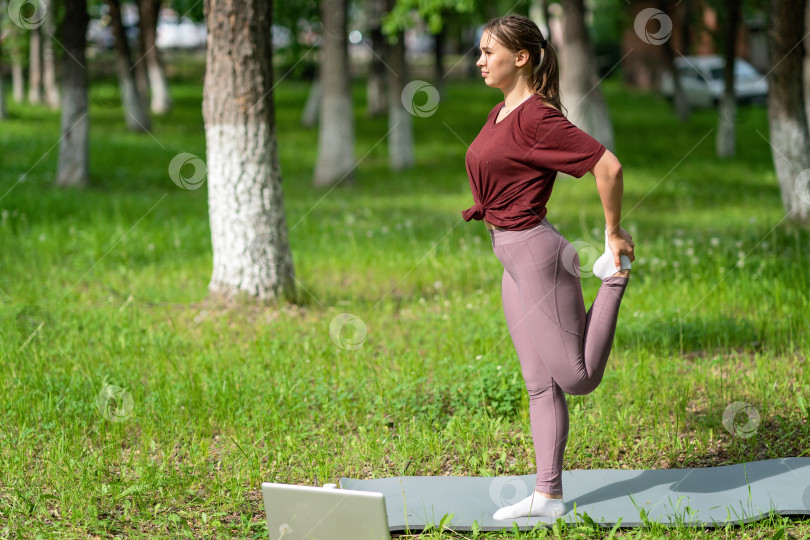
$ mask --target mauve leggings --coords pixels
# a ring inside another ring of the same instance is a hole
[[[502,297],[506,321],[518,357],[529,398],[530,424],[535,449],[537,470],[536,491],[562,495],[562,463],[569,431],[568,409],[564,393],[581,395],[591,393],[601,382],[613,340],[620,304],[629,278],[611,277],[604,280],[590,310],[586,314],[579,276],[579,261],[575,249],[546,219],[530,229],[513,231],[489,229],[494,253],[503,265]]]

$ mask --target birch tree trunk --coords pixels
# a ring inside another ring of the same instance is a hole
[[[408,73],[405,52],[404,32],[398,32],[396,43],[389,43],[386,48],[388,54],[386,61],[390,68],[387,79],[388,99],[388,151],[390,168],[395,171],[404,170],[414,165],[415,161],[414,153],[413,116],[404,106],[403,100],[403,92],[408,82]],[[414,100],[415,94],[404,97],[406,103],[414,110]]]
[[[160,115],[168,114],[172,108],[172,102],[164,66],[155,43],[157,22],[161,4],[160,0],[140,0],[140,30],[145,51],[145,59],[151,97],[150,108],[153,113]]]
[[[295,296],[294,275],[283,202],[282,181],[278,161],[274,117],[271,26],[273,9],[272,0],[205,0],[204,7],[208,34],[203,96],[203,112],[206,140],[209,213],[213,252],[213,269],[209,290],[212,296],[223,298],[244,297],[272,302]]]
[[[317,125],[321,100],[321,92],[320,75],[316,73],[315,77],[313,78],[305,105],[302,114],[301,121],[302,127],[313,127]]]
[[[19,48],[12,44],[12,48],[10,51],[11,65],[12,93],[12,97],[15,103],[22,103],[25,99],[25,92],[24,71],[22,57]]]
[[[40,27],[35,27],[30,30],[29,61],[29,80],[28,99],[29,103],[36,104],[42,103],[42,40]]]
[[[610,151],[615,151],[613,128],[606,102],[600,88],[593,47],[585,25],[585,9],[583,0],[563,0],[563,25],[564,43],[560,56],[560,87],[564,105],[568,110],[568,117],[571,122],[606,146]]]
[[[11,65],[11,75],[12,97],[15,103],[22,103],[25,99],[25,86],[21,37],[17,25],[9,25],[4,28],[6,31],[4,42],[8,54]],[[0,10],[4,4],[0,3]]]
[[[790,219],[807,223],[810,219],[810,136],[804,104],[803,80],[802,69],[805,53],[804,46],[794,46],[802,41],[805,30],[804,17],[807,0],[770,0],[768,38],[769,60],[773,67],[768,73],[768,115],[773,159],[786,213]]]
[[[53,41],[53,34],[55,29],[54,20],[54,6],[52,0],[42,0],[45,12],[45,18],[43,27],[45,31],[42,37],[42,78],[45,101],[50,108],[55,109],[59,107],[60,103],[60,99],[56,76],[56,69],[54,48]]]
[[[121,17],[120,0],[107,0],[110,7],[110,16],[115,38],[115,64],[118,77],[125,120],[127,127],[132,131],[149,131],[151,127],[151,122],[148,114],[144,106],[144,101],[140,95],[138,90],[132,68],[131,54],[129,44]]]
[[[9,24],[5,25],[0,22],[0,32],[5,31],[4,38],[2,42],[11,64],[11,78],[12,98],[16,104],[25,102],[25,83],[23,53],[23,37],[20,32],[20,28],[14,24]],[[7,4],[0,1],[0,10]],[[0,11],[0,16],[6,16],[6,12]]]
[[[379,116],[387,112],[386,77],[386,67],[383,60],[386,56],[385,48],[386,44],[385,37],[382,31],[381,21],[386,9],[385,0],[368,0],[367,4],[369,32],[371,43],[372,53],[367,80],[367,116],[372,117]]]
[[[737,103],[734,85],[735,75],[735,51],[736,37],[740,16],[740,0],[726,0],[727,22],[725,30],[724,57],[725,61],[724,76],[724,91],[718,104],[718,127],[716,143],[716,152],[719,157],[731,157],[735,156]]]
[[[347,10],[346,0],[321,0],[321,10],[323,25],[322,45],[320,52],[320,63],[321,105],[319,113],[318,156],[314,173],[314,183],[315,187],[326,186],[345,181],[349,183],[354,181],[353,170],[355,166],[354,151],[354,125],[347,44],[346,14]]]
[[[86,44],[86,31],[89,18],[87,11],[86,0],[65,0],[65,13],[61,35],[65,53],[62,57],[62,78],[63,82],[62,97],[61,135],[56,183],[59,186],[71,186],[82,187],[88,183],[89,155],[89,126],[86,60],[85,56]]]

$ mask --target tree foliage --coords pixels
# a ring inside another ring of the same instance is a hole
[[[387,36],[395,35],[399,32],[414,25],[416,21],[414,14],[424,20],[429,31],[434,34],[438,33],[443,29],[448,13],[472,13],[476,8],[474,0],[398,0],[393,9],[383,17],[383,31]]]

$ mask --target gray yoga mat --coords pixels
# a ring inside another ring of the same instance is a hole
[[[772,511],[784,515],[810,515],[810,458],[793,457],[760,461],[718,467],[651,470],[604,469],[562,471],[564,499],[567,513],[559,519],[569,523],[582,523],[584,513],[601,526],[612,527],[621,519],[621,527],[642,526],[646,521],[661,524],[709,527],[745,523],[763,518]],[[522,518],[506,521],[493,520],[492,515],[499,507],[512,504],[531,494],[535,483],[535,475],[487,477],[437,476],[407,476],[365,480],[340,478],[340,488],[379,492],[385,495],[390,532],[421,531],[429,524],[437,526],[445,515],[454,514],[444,525],[454,530],[469,531],[476,520],[481,531],[512,529],[514,520],[521,530],[552,525],[553,519],[542,517]]]

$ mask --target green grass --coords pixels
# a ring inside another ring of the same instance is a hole
[[[179,151],[205,156],[199,75],[174,81],[175,112],[155,120],[152,135],[127,133],[111,82],[99,82],[92,107],[91,188],[80,192],[53,188],[59,135],[58,112],[11,104],[11,118],[0,125],[0,325],[0,537],[267,537],[259,485],[264,481],[318,485],[344,477],[373,478],[401,475],[503,475],[535,473],[526,393],[500,305],[501,268],[481,222],[464,223],[459,214],[472,203],[464,165],[464,153],[500,94],[476,82],[451,82],[434,116],[414,119],[417,167],[395,174],[387,166],[386,120],[365,118],[362,84],[354,86],[358,165],[355,184],[328,190],[311,188],[318,132],[299,127],[307,85],[285,80],[276,87],[277,128],[287,219],[301,303],[276,309],[245,305],[224,307],[206,299],[212,260],[205,188],[189,192],[173,185],[166,168]],[[738,132],[738,158],[715,158],[716,114],[700,110],[684,125],[658,97],[624,89],[616,79],[604,83],[625,176],[624,226],[633,233],[638,258],[621,313],[612,356],[601,387],[588,396],[568,396],[571,428],[564,469],[702,467],[809,454],[809,232],[785,223],[771,158],[765,109],[749,109]],[[567,238],[599,245],[604,219],[591,175],[578,180],[558,180],[548,217]],[[622,538],[770,538],[785,529],[785,538],[808,537],[808,523],[774,516],[753,524],[709,530],[648,526],[615,531]],[[609,533],[583,524],[525,533],[423,533],[420,538],[602,537]],[[330,321],[345,311],[362,319],[368,331],[359,349],[340,349],[329,336]],[[723,411],[736,400],[750,403],[762,416],[754,437],[735,436],[722,425]],[[596,295],[596,278],[582,281],[587,303]],[[124,388],[128,394],[108,398],[106,385]],[[29,340],[31,320],[46,324]]]

